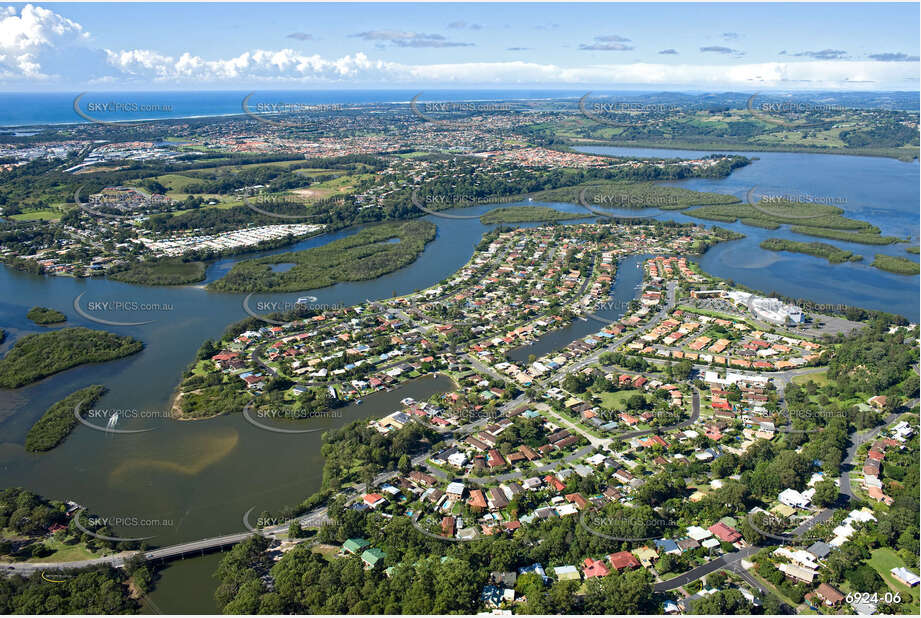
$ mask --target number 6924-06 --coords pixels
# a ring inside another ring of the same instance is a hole
[[[877,604],[881,602],[886,604],[901,603],[901,597],[899,593],[887,592],[881,595],[877,593],[861,592],[847,593],[845,601],[848,603],[870,603]]]

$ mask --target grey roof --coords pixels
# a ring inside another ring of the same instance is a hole
[[[808,548],[807,547],[807,552],[815,556],[820,559],[824,558],[831,552],[831,548],[828,544],[823,541],[818,541]]]

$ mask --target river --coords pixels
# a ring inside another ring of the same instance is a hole
[[[904,162],[889,158],[795,153],[730,152],[758,159],[722,179],[692,179],[665,183],[693,190],[731,194],[743,200],[750,189],[756,187],[756,194],[787,195],[808,195],[820,199],[830,199],[844,211],[843,216],[870,222],[880,228],[883,235],[911,238],[909,242],[880,246],[859,244],[795,234],[785,225],[777,230],[767,230],[738,223],[728,224],[698,219],[674,211],[661,213],[657,219],[717,225],[745,234],[747,238],[718,245],[697,260],[704,271],[767,292],[775,291],[791,297],[807,298],[817,303],[852,305],[900,314],[915,322],[919,320],[919,277],[889,273],[870,266],[876,253],[908,258],[917,262],[920,256],[905,252],[907,246],[918,246],[919,239],[919,161]],[[864,256],[864,262],[830,265],[824,258],[760,249],[760,241],[771,237],[830,244]],[[697,158],[711,153],[704,151],[594,146],[577,148],[580,152],[621,156]],[[612,210],[613,213],[629,214],[629,210]]]
[[[244,318],[243,295],[209,292],[200,285],[163,288],[130,285],[106,280],[35,276],[1,267],[0,325],[9,332],[0,352],[4,352],[22,335],[43,330],[24,318],[30,306],[43,305],[66,313],[69,323],[136,336],[146,343],[142,353],[113,362],[76,368],[14,391],[0,391],[0,486],[21,486],[51,498],[76,500],[101,516],[142,518],[149,525],[118,529],[127,536],[154,536],[149,542],[160,545],[242,530],[242,514],[249,509],[273,511],[297,503],[320,487],[322,462],[319,433],[288,435],[260,430],[236,415],[183,423],[165,417],[171,395],[183,371],[205,338],[218,338],[228,324]],[[845,213],[872,222],[888,234],[918,238],[918,164],[878,158],[767,153],[750,153],[760,159],[722,180],[691,180],[674,183],[692,189],[730,193],[742,197],[755,184],[760,190],[848,196]],[[827,303],[844,303],[901,313],[913,320],[918,320],[918,278],[884,273],[863,264],[830,265],[819,258],[762,251],[756,246],[764,236],[797,237],[786,230],[771,232],[738,224],[722,225],[746,233],[748,238],[719,245],[699,259],[705,271],[758,288]],[[250,307],[261,300],[293,303],[299,296],[312,295],[322,304],[350,304],[408,293],[438,283],[465,263],[487,227],[476,219],[460,220],[426,216],[438,226],[438,234],[413,265],[371,281],[348,283],[292,294],[254,295]],[[79,426],[63,444],[47,454],[27,454],[22,447],[26,431],[48,406],[77,389],[97,382],[110,388],[95,408],[148,411],[152,417],[119,422],[118,428],[156,428],[140,435],[109,435]],[[164,611],[212,612],[215,583],[210,577],[212,556],[203,568],[190,559],[167,568],[151,599]],[[344,408],[342,418],[320,421],[335,427],[357,418],[383,415],[398,408],[401,397],[424,398],[452,387],[446,378],[428,379],[364,399],[363,405]],[[580,320],[544,337],[523,355],[545,353],[598,329],[597,322]],[[617,300],[633,299],[639,271],[633,264],[640,256],[621,263],[612,293],[612,318],[619,311]],[[680,157],[697,155],[691,151],[592,148],[602,153]],[[870,257],[877,252],[908,256],[903,245],[870,247],[824,240]],[[144,311],[88,311],[94,301],[137,302],[148,306]],[[353,228],[314,238],[266,254],[318,246],[358,231]],[[143,326],[102,326],[75,313],[73,303],[80,294],[79,307],[94,317],[115,321],[152,321]],[[206,271],[206,282],[220,278],[241,256],[215,261]],[[670,211],[659,218],[711,224]],[[451,211],[462,214],[482,214],[495,206],[481,206]],[[579,206],[551,204],[569,212],[583,212]]]

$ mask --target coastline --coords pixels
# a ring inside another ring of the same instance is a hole
[[[569,139],[563,147],[568,149],[583,146],[594,146],[628,148],[641,148],[671,150],[697,150],[731,154],[734,153],[755,152],[830,155],[862,156],[894,159],[903,162],[910,163],[919,159],[918,151],[913,158],[906,158],[872,150],[836,149],[824,149],[785,147],[775,147],[754,145],[698,144],[691,143],[679,144],[672,142],[661,143],[655,142],[605,140],[585,138],[576,141]]]

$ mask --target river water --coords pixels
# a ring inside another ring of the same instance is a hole
[[[776,291],[791,297],[807,298],[817,303],[852,305],[900,314],[915,322],[919,320],[919,277],[889,273],[870,266],[876,253],[908,258],[917,262],[920,256],[907,253],[905,248],[919,243],[919,161],[904,162],[889,158],[791,153],[733,152],[758,160],[722,179],[691,179],[667,183],[693,190],[732,194],[743,200],[750,189],[756,188],[756,194],[785,195],[806,195],[828,200],[844,210],[843,216],[870,222],[881,229],[882,234],[905,238],[908,242],[882,246],[867,245],[795,234],[785,225],[776,230],[697,219],[674,211],[662,213],[657,219],[718,225],[745,234],[747,238],[718,245],[697,260],[706,272],[767,292]],[[806,255],[762,250],[759,245],[764,239],[773,237],[828,243],[864,256],[864,262],[830,265],[825,259]],[[594,146],[576,148],[582,152],[620,156],[697,158],[711,153],[703,151]],[[611,210],[615,213],[630,214],[628,210]]]
[[[43,305],[66,313],[70,323],[135,336],[146,342],[143,352],[122,360],[72,369],[21,389],[0,391],[0,486],[22,486],[48,497],[74,499],[101,516],[141,518],[144,524],[116,529],[126,536],[153,536],[150,543],[162,545],[243,530],[242,514],[249,509],[271,511],[297,503],[320,487],[322,464],[320,433],[289,435],[259,430],[237,415],[181,423],[166,417],[172,391],[203,340],[219,337],[228,324],[244,318],[243,295],[209,292],[200,285],[164,288],[129,285],[108,280],[34,276],[0,267],[0,325],[9,333],[0,353],[25,334],[42,330],[24,318],[30,306]],[[765,153],[750,153],[760,159],[723,180],[691,180],[674,183],[692,189],[729,193],[742,197],[753,185],[762,191],[847,196],[846,214],[877,224],[885,233],[918,240],[918,164],[879,158]],[[826,303],[843,303],[897,312],[918,320],[918,277],[895,276],[860,264],[831,265],[819,258],[762,251],[757,245],[765,236],[815,240],[782,230],[771,232],[738,224],[719,224],[745,233],[748,238],[719,245],[699,259],[705,271],[757,288]],[[483,233],[492,228],[474,219],[460,220],[426,216],[438,226],[438,234],[413,265],[371,281],[348,283],[293,294],[253,295],[250,308],[262,301],[294,303],[300,296],[315,296],[319,304],[350,304],[408,293],[440,282],[465,264]],[[45,454],[27,454],[22,447],[27,430],[46,408],[75,390],[97,382],[110,388],[95,408],[145,411],[147,417],[120,421],[118,428],[155,428],[142,434],[113,435],[78,427],[61,446]],[[211,556],[203,566],[188,560],[169,567],[151,598],[163,611],[214,612]],[[316,421],[318,427],[338,426],[358,418],[381,416],[398,408],[402,397],[422,399],[451,388],[448,378],[426,379],[366,398],[362,405],[345,407],[341,418]],[[539,356],[599,329],[598,322],[580,320],[543,338],[521,354]],[[618,317],[619,303],[635,297],[640,255],[621,263],[612,293],[611,317]],[[591,148],[593,152],[626,155],[688,157],[697,152]],[[821,239],[871,257],[874,252],[906,256],[903,245],[871,247]],[[353,233],[355,229],[336,232],[262,254],[310,248]],[[82,310],[96,318],[123,322],[152,321],[143,326],[104,326],[77,315],[73,304],[76,297]],[[90,310],[96,302],[142,303],[143,310],[125,311]],[[211,263],[205,281],[218,279],[242,256]],[[712,224],[669,211],[658,218]],[[478,214],[494,208],[490,205],[451,211],[456,214]],[[578,205],[551,204],[569,212],[584,212]]]

